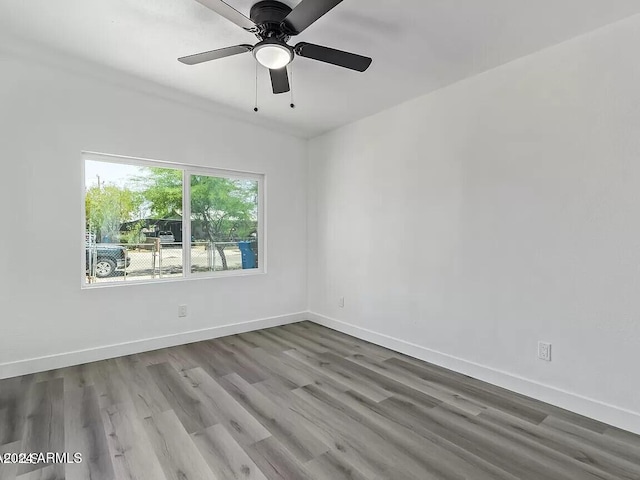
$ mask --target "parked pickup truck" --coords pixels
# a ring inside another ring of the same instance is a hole
[[[125,261],[127,268],[131,262],[130,257],[126,257],[126,251],[122,246],[107,244],[98,244],[91,246],[87,245],[85,249],[86,255],[86,262],[87,274],[91,274],[90,268],[95,260],[94,272],[96,277],[103,278],[114,275],[117,269],[121,269],[125,268]]]
[[[146,234],[147,241],[153,242],[156,238],[160,238],[160,243],[164,245],[167,244],[175,244],[175,238],[174,234],[170,231],[157,231],[159,232],[154,232]]]

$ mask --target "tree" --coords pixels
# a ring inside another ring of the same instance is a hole
[[[190,180],[191,184],[191,219],[198,228],[194,228],[194,234],[201,235],[209,242],[225,242],[247,237],[257,229],[257,182],[248,180],[235,180],[205,175],[192,175]],[[139,180],[144,184],[143,194],[149,203],[152,213],[160,218],[175,216],[182,211],[182,171],[159,168],[148,168],[146,176]],[[227,261],[223,245],[216,245],[216,249],[221,257],[223,269],[228,270]]]
[[[167,218],[176,217],[182,210],[182,199],[183,195],[182,180],[182,171],[171,169],[152,167],[144,168],[145,175],[133,178],[133,181],[138,185],[143,197],[148,201],[152,216],[159,218]]]
[[[103,241],[108,238],[113,239],[119,235],[120,225],[125,222],[132,220],[144,200],[140,194],[126,188],[111,184],[99,186],[93,186],[87,189],[85,199],[87,229],[92,230],[96,235],[96,241]]]

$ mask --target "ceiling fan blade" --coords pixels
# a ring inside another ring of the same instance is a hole
[[[221,0],[195,0],[203,5],[229,20],[247,31],[255,31],[257,28],[253,21],[239,12],[229,5]]]
[[[328,63],[360,72],[366,71],[372,62],[371,58],[327,47],[301,42],[295,46],[295,52],[300,56]]]
[[[284,24],[292,34],[299,34],[341,2],[343,0],[302,0],[287,16],[283,21]]]
[[[288,78],[287,68],[285,67],[276,70],[270,69],[271,80],[274,94],[278,94],[285,93],[290,91],[289,79]]]
[[[253,47],[250,45],[238,45],[200,53],[179,58],[178,59],[180,62],[188,65],[194,65],[213,60],[235,55],[252,51]]]

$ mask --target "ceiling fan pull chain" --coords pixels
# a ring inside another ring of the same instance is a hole
[[[293,110],[295,107],[293,92],[293,88],[294,86],[293,79],[293,66],[292,62],[289,66],[290,74],[289,72],[290,80],[290,106]]]
[[[259,111],[258,104],[258,64],[259,63],[255,62],[255,69],[256,67],[255,76],[255,97],[254,112],[258,112]]]

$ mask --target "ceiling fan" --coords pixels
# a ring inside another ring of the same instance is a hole
[[[243,44],[200,53],[179,58],[180,62],[189,65],[193,65],[251,51],[258,63],[269,69],[274,95],[290,91],[289,79],[286,67],[293,61],[295,55],[312,59],[364,73],[372,62],[371,58],[323,46],[302,42],[292,47],[286,44],[292,36],[298,35],[342,1],[343,0],[303,0],[293,9],[279,1],[271,0],[263,0],[253,5],[248,18],[221,0],[196,0],[250,33],[254,33],[260,41],[255,45]]]

